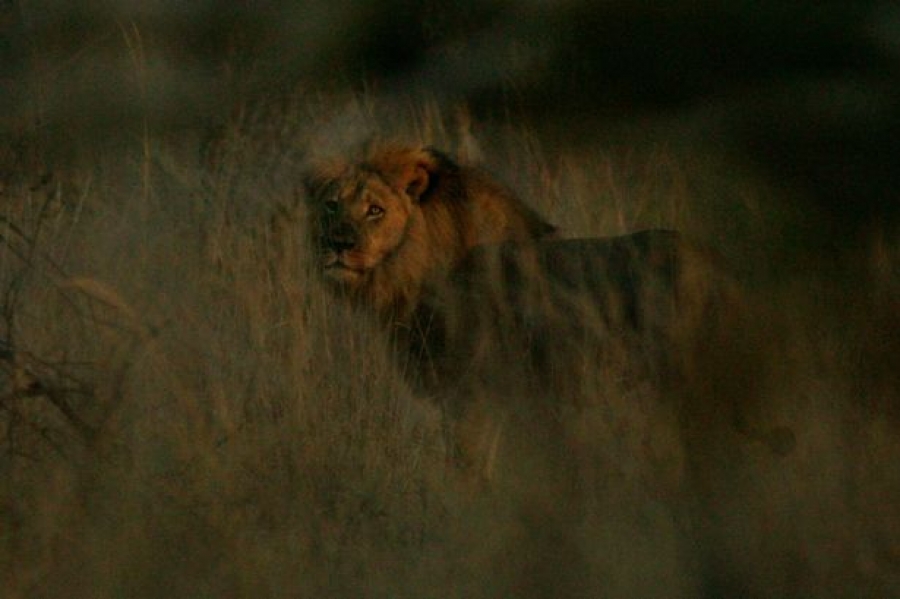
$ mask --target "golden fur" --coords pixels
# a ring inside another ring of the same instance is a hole
[[[355,301],[373,308],[387,318],[402,318],[410,313],[419,302],[423,289],[441,280],[477,245],[511,240],[521,242],[547,237],[555,230],[507,189],[479,169],[458,165],[443,153],[427,148],[393,145],[368,147],[359,159],[320,162],[310,169],[304,180],[311,209],[311,237],[315,244],[320,267],[327,280]]]

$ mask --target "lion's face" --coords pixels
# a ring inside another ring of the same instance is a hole
[[[352,285],[364,279],[368,273],[375,269],[402,243],[413,206],[411,199],[405,194],[394,190],[375,174],[369,173],[352,174],[334,181],[316,201],[315,237],[318,244],[320,265],[326,278],[342,284]]]
[[[311,228],[319,267],[326,280],[351,289],[363,285],[403,244],[411,224],[419,210],[418,201],[428,182],[427,165],[412,152],[406,152],[388,165],[377,165],[364,162],[350,165],[327,165],[316,168],[307,177],[306,185],[311,206]]]

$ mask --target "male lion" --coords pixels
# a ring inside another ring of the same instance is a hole
[[[424,288],[439,281],[461,262],[470,249],[478,245],[508,241],[525,242],[554,235],[555,228],[540,217],[511,192],[479,169],[458,165],[446,155],[434,149],[387,144],[369,147],[357,161],[337,160],[318,164],[309,171],[304,180],[311,206],[311,234],[325,279],[356,302],[370,307],[387,319],[402,319],[416,307]]]
[[[512,418],[531,423],[518,430],[546,430],[560,405],[597,392],[584,388],[590,371],[602,368],[623,372],[627,378],[668,382],[671,388],[686,380],[706,382],[707,373],[718,369],[727,389],[712,384],[708,396],[728,396],[726,403],[684,411],[689,428],[707,417],[728,419],[737,430],[782,452],[789,449],[790,439],[776,438],[757,423],[756,408],[732,391],[751,389],[754,375],[752,366],[706,363],[705,356],[735,356],[727,336],[735,321],[734,292],[708,256],[671,231],[647,231],[617,238],[556,240],[554,228],[481,170],[458,165],[437,150],[391,145],[369,148],[360,160],[319,163],[305,178],[311,218],[310,231],[322,275],[339,294],[379,315],[397,336],[409,381],[441,402],[456,458],[486,473],[494,449],[483,445],[496,445],[500,423]]]

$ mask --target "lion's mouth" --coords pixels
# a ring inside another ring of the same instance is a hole
[[[324,271],[346,271],[352,273],[358,273],[360,274],[364,272],[364,270],[359,268],[354,268],[344,263],[339,261],[332,262],[334,263],[324,265],[323,268]]]
[[[326,252],[322,259],[322,263],[321,267],[324,275],[328,278],[344,283],[356,281],[364,275],[368,270],[362,260],[350,255],[346,255],[346,251],[340,254],[333,252]]]

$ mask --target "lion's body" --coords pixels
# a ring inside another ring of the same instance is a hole
[[[476,248],[443,284],[418,304],[411,342],[428,363],[421,368],[430,376],[423,378],[424,385],[441,387],[477,372],[482,362],[515,362],[518,369],[534,373],[533,385],[551,381],[546,363],[570,359],[572,355],[562,355],[560,345],[596,343],[608,344],[641,339],[658,348],[668,341],[678,321],[686,316],[687,310],[696,311],[712,299],[706,294],[687,293],[683,288],[686,247],[677,234],[670,231],[644,231],[635,235],[607,238],[547,240],[526,246],[510,243]]]
[[[543,240],[529,245],[509,243],[476,247],[445,281],[418,304],[409,335],[414,354],[421,357],[420,381],[428,390],[470,378],[486,379],[484,370],[497,371],[501,376],[486,377],[498,381],[513,373],[516,378],[528,377],[529,388],[558,385],[554,378],[589,346],[607,355],[620,349],[629,355],[629,366],[639,365],[655,372],[669,367],[671,345],[687,331],[725,320],[732,312],[729,284],[717,274],[709,259],[672,231],[652,230],[621,237]]]
[[[443,284],[420,302],[405,335],[405,346],[414,358],[416,381],[426,393],[442,397],[453,421],[461,424],[455,439],[464,461],[483,464],[485,431],[510,416],[537,419],[544,427],[560,410],[596,403],[607,385],[651,385],[659,393],[682,402],[680,412],[687,427],[698,427],[718,418],[745,437],[769,446],[776,454],[789,452],[794,439],[788,430],[766,426],[759,399],[765,369],[757,354],[747,311],[736,286],[712,254],[686,241],[675,231],[649,230],[621,237],[543,240],[530,244],[507,243],[475,248]]]

